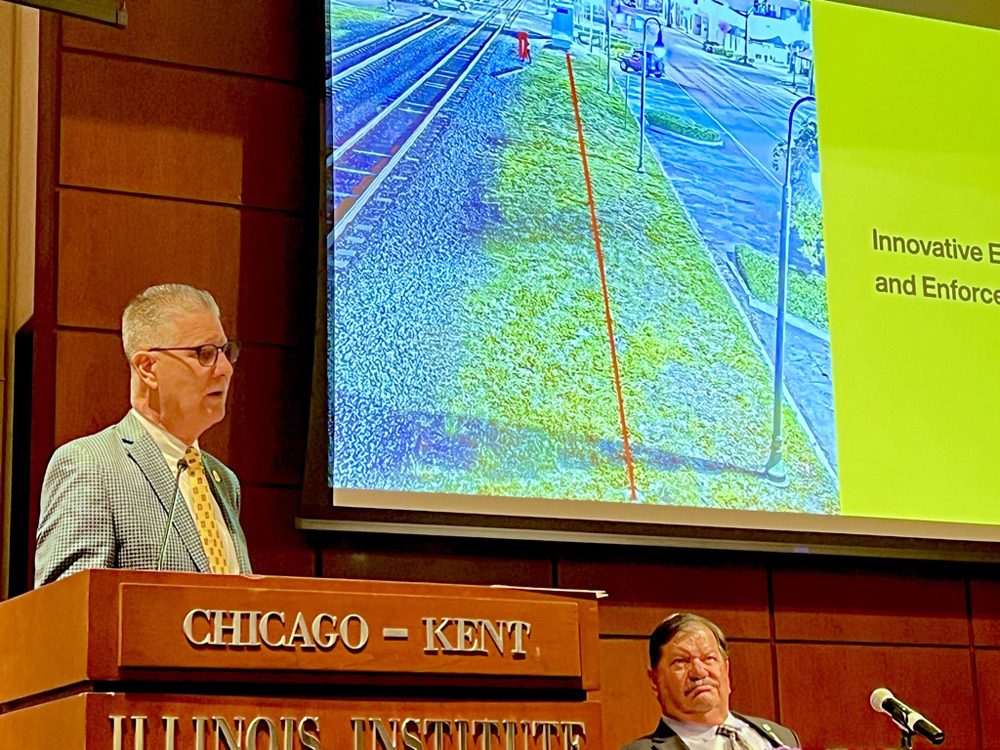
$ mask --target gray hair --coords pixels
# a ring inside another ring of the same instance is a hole
[[[129,360],[135,352],[153,347],[170,345],[175,342],[166,339],[176,334],[168,330],[175,318],[186,313],[208,311],[218,317],[221,313],[214,297],[208,292],[183,284],[164,284],[150,287],[132,299],[124,310],[122,318],[122,334],[124,351]]]
[[[668,616],[657,625],[650,637],[649,648],[650,666],[655,669],[660,660],[662,648],[680,633],[689,631],[693,627],[702,626],[712,632],[716,639],[723,659],[728,660],[728,645],[724,634],[716,624],[705,618],[691,613],[675,613]]]

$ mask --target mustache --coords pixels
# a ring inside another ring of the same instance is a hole
[[[706,677],[689,681],[688,685],[685,689],[685,694],[688,695],[700,688],[706,686],[710,686],[717,689],[720,688],[720,684],[718,680],[710,677]]]

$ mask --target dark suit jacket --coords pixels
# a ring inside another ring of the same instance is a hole
[[[666,723],[661,720],[657,728],[652,734],[644,736],[625,745],[621,750],[688,750],[687,746],[681,739]],[[732,712],[734,716],[748,723],[774,747],[776,739],[784,746],[794,748],[801,747],[799,739],[793,731],[773,722],[759,718],[747,716]]]
[[[35,561],[35,587],[89,568],[155,569],[174,492],[175,478],[151,436],[130,412],[121,422],[94,434],[70,442],[58,448],[50,461],[43,484]],[[245,537],[239,523],[240,486],[233,472],[209,454],[202,452],[205,473],[233,539],[242,574],[251,572]],[[193,519],[180,496],[168,542],[164,570],[210,573],[210,566]]]

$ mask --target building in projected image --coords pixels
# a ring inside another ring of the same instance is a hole
[[[331,480],[334,487],[830,513],[839,512],[815,107],[807,101],[798,108],[789,155],[786,132],[793,104],[812,93],[811,12],[804,0],[700,2],[672,0],[657,5],[517,0],[391,4],[357,0],[328,7],[329,288]],[[786,256],[789,270],[779,431],[773,426],[779,259]],[[790,155],[789,243],[782,257],[782,191]],[[762,472],[776,445],[788,480]],[[558,12],[568,40],[561,50],[550,39]]]

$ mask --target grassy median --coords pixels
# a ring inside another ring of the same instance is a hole
[[[502,114],[508,138],[494,164],[495,178],[485,199],[496,205],[502,220],[488,228],[482,247],[494,271],[468,295],[462,317],[464,361],[452,381],[443,383],[438,395],[458,434],[465,418],[490,424],[498,437],[478,445],[475,460],[460,473],[420,467],[440,490],[585,499],[628,500],[629,490],[606,324],[565,56],[541,51],[519,77],[520,95]],[[637,174],[638,128],[617,87],[607,95],[603,62],[596,57],[573,60],[604,253],[625,406],[640,500],[649,503],[837,513],[837,489],[791,410],[785,408],[785,459],[792,485],[781,490],[764,482],[757,473],[769,454],[772,374],[670,185],[647,148],[645,177]]]

